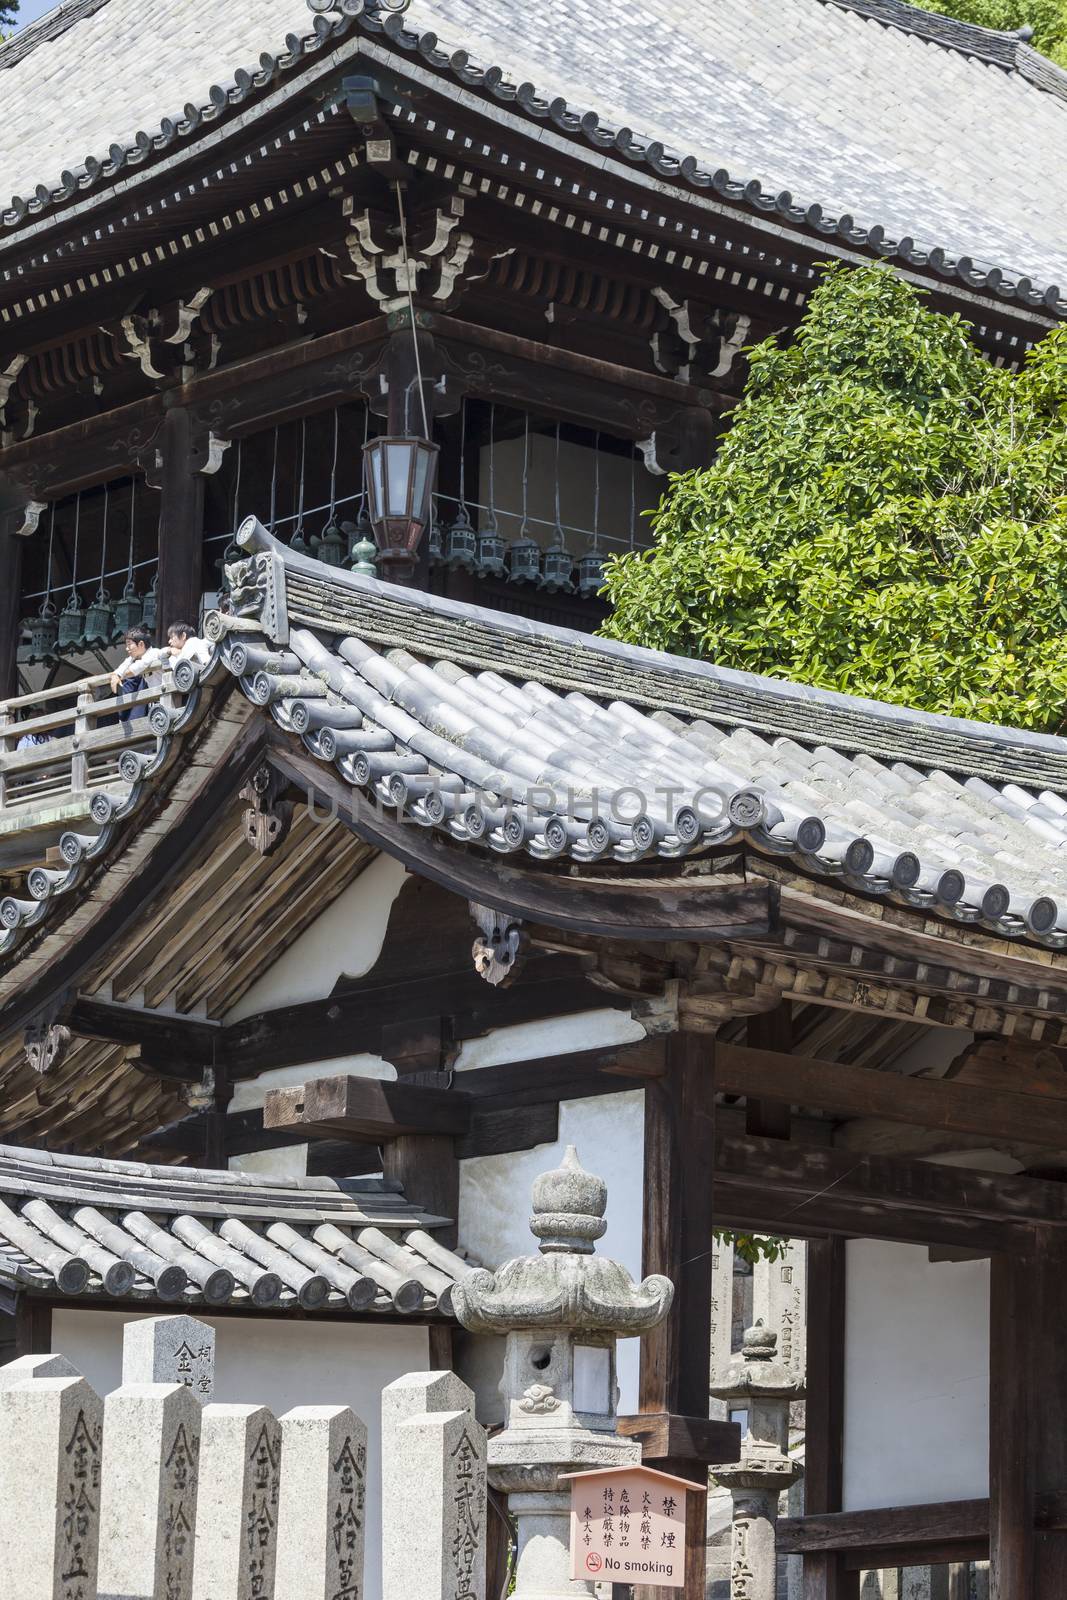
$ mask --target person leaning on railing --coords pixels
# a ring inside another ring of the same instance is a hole
[[[111,689],[121,700],[145,689],[161,686],[163,669],[167,663],[180,659],[188,659],[199,665],[205,665],[210,656],[210,648],[206,641],[196,636],[190,625],[184,622],[173,622],[168,629],[167,646],[153,647],[148,630],[140,626],[129,629],[124,638],[127,656],[111,676]],[[128,722],[147,714],[147,706],[139,703],[118,712],[120,722]]]

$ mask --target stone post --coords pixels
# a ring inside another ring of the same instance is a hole
[[[731,1600],[776,1600],[777,1584],[775,1529],[780,1494],[798,1478],[802,1468],[788,1456],[789,1405],[804,1394],[802,1381],[776,1359],[777,1334],[759,1322],[745,1333],[742,1353],[732,1360],[724,1375],[712,1387],[712,1394],[738,1408],[747,1407],[748,1421],[739,1463],[711,1468],[716,1481],[729,1489],[733,1500]]]
[[[623,1266],[595,1254],[595,1242],[605,1232],[606,1185],[583,1170],[571,1146],[560,1168],[538,1178],[534,1185],[531,1230],[539,1240],[539,1254],[510,1261],[495,1272],[474,1269],[454,1289],[453,1302],[459,1321],[470,1331],[506,1334],[505,1365],[501,1388],[506,1407],[506,1428],[489,1442],[489,1482],[507,1496],[519,1537],[514,1600],[570,1600],[592,1593],[590,1584],[569,1578],[570,1494],[561,1476],[594,1468],[640,1464],[640,1447],[617,1434],[616,1338],[641,1334],[660,1324],[670,1310],[674,1287],[667,1278],[652,1275],[637,1286]]]
[[[0,1586],[15,1584],[8,1591],[19,1600],[77,1600],[96,1596],[100,1511],[100,1476],[103,1412],[102,1401],[82,1377],[49,1376],[20,1381],[0,1391]]]
[[[281,1452],[281,1432],[277,1421],[267,1408],[243,1404],[212,1404],[203,1409],[202,1417],[197,1526],[191,1600],[262,1600],[274,1594]]]
[[[104,1405],[104,1442],[99,1579],[101,1600],[156,1600],[191,1600],[193,1553],[202,1411],[197,1396],[197,1377],[204,1381],[200,1392],[211,1392],[214,1337],[212,1329],[190,1317],[177,1315],[128,1324],[124,1331],[122,1386],[107,1396]],[[156,1373],[175,1374],[175,1381],[152,1381]],[[195,1353],[192,1361],[186,1359],[185,1350]]]
[[[210,1401],[214,1391],[215,1330],[207,1324],[187,1315],[178,1314],[150,1318],[126,1324],[123,1343],[123,1385],[150,1383],[184,1384],[202,1404]]]
[[[485,1600],[487,1527],[486,1434],[474,1416],[474,1393],[450,1371],[406,1375],[384,1388],[382,1398],[382,1501],[383,1505],[382,1600]]]
[[[365,1501],[368,1429],[347,1406],[298,1406],[280,1418],[283,1467],[279,1505],[276,1592],[280,1600],[362,1600],[365,1539]]]

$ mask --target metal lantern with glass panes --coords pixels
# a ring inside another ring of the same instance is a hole
[[[384,435],[367,441],[364,448],[369,514],[384,576],[403,582],[409,581],[415,564],[417,547],[430,519],[439,445],[420,437]]]
[[[450,569],[473,572],[475,568],[477,545],[477,537],[473,528],[466,505],[461,502],[458,508],[454,519],[445,536],[443,553],[445,563]]]

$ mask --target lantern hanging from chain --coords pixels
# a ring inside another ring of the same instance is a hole
[[[475,570],[477,551],[477,537],[471,523],[467,507],[461,503],[444,539],[444,562],[450,569],[471,572]]]
[[[575,560],[565,546],[560,510],[560,487],[559,466],[560,426],[557,421],[556,432],[555,494],[555,526],[552,542],[544,552],[542,568],[538,578],[538,586],[549,592],[573,592],[572,576]]]
[[[593,521],[593,535],[591,545],[579,560],[577,589],[581,597],[587,599],[595,597],[603,586],[605,559],[599,548],[600,468],[599,433],[595,438],[594,508]],[[631,471],[631,500],[633,495]]]
[[[354,570],[356,561],[364,558],[356,554],[358,548],[369,543],[374,547],[373,530],[364,497],[361,502],[356,521],[346,520],[341,524],[342,532],[346,535],[348,548],[345,564]]]
[[[58,647],[61,652],[81,650],[84,646],[85,612],[81,602],[77,586],[78,556],[80,532],[80,491],[76,499],[71,591],[66,604],[60,614],[58,632]]]
[[[427,544],[427,556],[430,569],[435,569],[443,564],[444,557],[443,553],[444,535],[436,501],[431,521]]]
[[[500,533],[491,511],[486,521],[478,531],[476,551],[476,570],[479,576],[502,577],[506,575],[506,543]]]
[[[86,645],[92,647],[103,647],[111,644],[114,632],[114,616],[109,593],[105,587],[110,486],[105,483],[102,530],[101,567],[98,589],[86,612],[84,636]]]
[[[508,576],[510,581],[520,584],[538,582],[540,576],[541,548],[528,534],[529,413],[525,413],[524,422],[524,442],[522,492],[522,517],[518,537],[512,541],[508,550]]]
[[[55,605],[51,597],[55,507],[54,501],[51,508],[45,592],[37,612],[24,623],[30,634],[29,662],[50,664],[55,660],[58,634],[58,619]]]
[[[311,541],[313,552],[322,563],[333,567],[342,567],[347,553],[347,541],[335,519],[330,519],[320,536],[314,536]]]

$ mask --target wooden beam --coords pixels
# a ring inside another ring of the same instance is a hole
[[[190,1078],[198,1078],[204,1065],[210,1064],[223,1052],[224,1030],[222,1024],[200,1018],[174,1015],[162,1011],[99,999],[93,996],[78,996],[63,1020],[76,1036],[124,1045],[145,1046],[146,1055],[188,1064]]]
[[[930,1129],[981,1135],[1000,1142],[1024,1142],[1057,1149],[1067,1148],[1067,1100],[1042,1099],[1037,1096],[941,1079],[908,1077],[896,1072],[844,1065],[747,1045],[720,1044],[717,1059],[718,1082],[721,1091],[745,1095],[759,1101],[779,1101],[816,1108],[843,1117],[875,1117]]]
[[[730,1463],[740,1460],[741,1432],[739,1424],[699,1417],[681,1416],[666,1412],[650,1412],[619,1416],[618,1431],[624,1436],[641,1442],[644,1460],[687,1460],[703,1464]]]
[[[780,1519],[777,1525],[777,1548],[780,1554],[808,1554],[818,1552],[870,1549],[876,1546],[885,1549],[969,1540],[987,1544],[989,1535],[989,1502],[986,1498],[860,1511],[814,1514],[808,1513],[801,1517]]]
[[[450,1037],[457,1042],[482,1035],[494,1028],[606,1006],[626,1007],[628,1001],[592,987],[577,964],[565,957],[545,955],[531,958],[516,985],[498,990],[485,983],[470,966],[394,983],[362,983],[324,998],[257,1013],[225,1029],[224,1053],[233,1077],[313,1060],[327,1060],[364,1051],[379,1053],[383,1030],[403,1017],[410,1031],[420,1019],[450,1018]]]
[[[515,916],[604,939],[671,941],[681,939],[724,940],[766,937],[776,930],[778,901],[776,885],[710,877],[649,882],[583,876],[582,880],[536,867],[514,866],[506,859],[485,860],[426,831],[396,821],[323,764],[291,747],[280,732],[270,745],[268,760],[293,784],[326,807],[357,834],[417,872],[457,894]]]
[[[454,1136],[468,1133],[471,1125],[471,1105],[468,1097],[456,1090],[411,1085],[402,1080],[384,1081],[347,1074],[312,1080],[302,1085],[267,1091],[264,1108],[264,1128],[273,1131],[290,1130],[296,1140],[318,1135],[345,1136],[366,1142],[391,1140],[408,1135],[426,1133]]]

